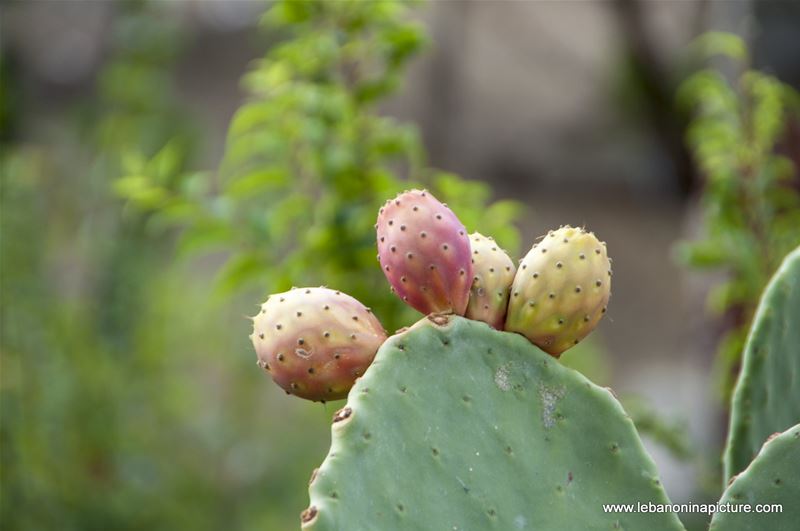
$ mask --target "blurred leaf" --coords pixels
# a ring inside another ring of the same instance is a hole
[[[124,150],[121,155],[121,168],[125,175],[140,175],[145,173],[145,168],[148,162],[141,152],[132,150]]]
[[[239,198],[244,199],[262,193],[282,188],[289,184],[289,180],[284,168],[279,167],[259,169],[234,180],[227,186],[226,193],[233,199]]]
[[[224,295],[228,295],[235,289],[251,280],[260,277],[266,278],[265,275],[263,258],[253,253],[241,253],[229,259],[218,274],[216,284],[220,293]]]
[[[730,33],[720,32],[707,32],[696,39],[691,46],[706,58],[716,55],[723,55],[742,62],[746,61],[748,54],[747,46],[741,37]]]
[[[144,176],[129,176],[118,179],[114,184],[114,189],[118,194],[135,203],[144,210],[156,208],[163,204],[168,197],[168,193],[165,189],[152,185],[150,180]]]
[[[147,173],[153,176],[155,181],[162,184],[167,184],[181,171],[183,164],[183,156],[176,140],[172,138],[151,160],[147,166]]]
[[[386,33],[383,38],[389,49],[387,59],[391,65],[401,65],[420,50],[426,41],[423,29],[418,25],[409,25],[402,27],[394,28]]]
[[[268,123],[273,119],[276,109],[272,106],[263,102],[254,102],[243,105],[236,113],[230,125],[229,134],[233,136],[241,135],[261,125]]]
[[[233,239],[230,227],[221,223],[205,223],[192,226],[184,231],[181,235],[178,246],[178,250],[179,254],[186,255],[200,251],[207,252],[226,249],[231,243]]]
[[[675,248],[677,259],[681,262],[696,268],[714,268],[728,263],[729,258],[727,249],[721,241],[715,240],[704,240],[706,241],[688,242],[679,242]]]

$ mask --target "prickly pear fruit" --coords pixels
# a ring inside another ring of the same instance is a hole
[[[377,232],[378,256],[381,266],[395,293],[411,306],[424,314],[451,311],[463,316],[467,306],[472,278],[472,266],[470,256],[470,243],[464,227],[452,211],[426,191],[412,190],[403,193],[386,203],[380,210],[376,226]]]
[[[605,244],[599,241],[593,233],[569,226],[552,231],[533,247],[521,262],[513,283],[505,329],[523,334],[533,343],[543,350],[556,357],[588,335],[596,326],[605,312],[610,295],[611,268]]]
[[[473,280],[468,305],[465,316],[470,319],[482,321],[499,330],[503,329],[511,286],[516,272],[516,268],[511,259],[496,243],[491,237],[487,237],[476,232],[469,235],[472,255],[473,273]]]
[[[356,379],[363,374],[372,361],[378,349],[387,337],[381,324],[368,308],[352,297],[341,292],[321,287],[317,288],[295,288],[286,292],[270,296],[253,319],[254,328],[251,338],[258,357],[258,365],[270,373],[274,381],[288,393],[314,401],[323,401],[344,398]]]

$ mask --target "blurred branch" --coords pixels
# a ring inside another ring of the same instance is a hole
[[[664,65],[653,41],[647,25],[643,7],[646,3],[639,0],[614,0],[614,6],[625,43],[631,74],[641,93],[647,120],[656,137],[675,165],[675,174],[678,180],[678,189],[683,196],[687,196],[696,189],[699,180],[690,154],[683,141],[683,136],[686,125],[685,118],[679,113],[675,112],[673,95],[676,85],[668,67]],[[696,20],[700,20],[706,4],[704,0],[697,3],[698,13]]]

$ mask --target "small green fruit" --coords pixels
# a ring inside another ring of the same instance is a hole
[[[610,260],[607,255],[605,244],[597,239],[593,233],[568,226],[550,232],[532,248],[522,261],[513,282],[505,329],[525,335],[530,341],[555,357],[583,339],[595,328],[605,312],[610,295],[611,273]]]

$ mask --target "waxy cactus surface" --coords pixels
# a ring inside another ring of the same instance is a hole
[[[259,365],[271,374],[274,381],[288,393],[311,400],[322,401],[344,398],[356,379],[363,374],[387,336],[379,321],[361,302],[342,292],[321,288],[298,288],[270,296],[253,319],[253,332],[250,336],[256,351]]]
[[[470,254],[470,243],[465,228],[451,210],[426,191],[410,190],[389,201],[380,209],[376,226],[377,232],[378,257],[383,271],[394,292],[408,304],[424,314],[439,312],[453,312],[463,316],[466,309],[473,276]]]
[[[511,286],[516,272],[516,268],[513,262],[506,252],[498,246],[494,239],[476,232],[469,236],[471,246],[473,270],[473,279],[468,306],[465,316],[470,319],[482,321],[499,330],[503,330]]]
[[[781,433],[774,433],[766,440],[755,457],[741,473],[731,478],[718,504],[728,506],[741,506],[741,504],[751,504],[751,512],[746,512],[741,508],[735,511],[716,512],[714,515],[708,531],[790,531],[800,529],[800,437],[800,423]],[[755,504],[769,507],[770,511],[756,510]]]
[[[358,380],[348,396],[347,404],[333,417],[331,450],[310,481],[310,505],[300,518],[305,531],[512,530],[565,531],[602,530],[680,531],[684,529],[674,513],[606,513],[602,504],[669,503],[653,463],[641,443],[633,423],[609,390],[596,386],[579,373],[556,362],[519,335],[499,332],[481,323],[454,316],[431,316],[385,342],[365,375]]]
[[[543,350],[556,357],[588,335],[596,326],[605,312],[610,295],[611,269],[605,245],[591,233],[579,228],[565,226],[551,232],[532,248],[522,261],[514,279],[505,326],[505,330],[521,333]]]
[[[764,440],[772,433],[784,430],[800,421],[800,247],[787,256],[763,293],[745,346],[740,374],[732,399],[729,433],[723,460],[726,481],[745,468],[759,450]]]

